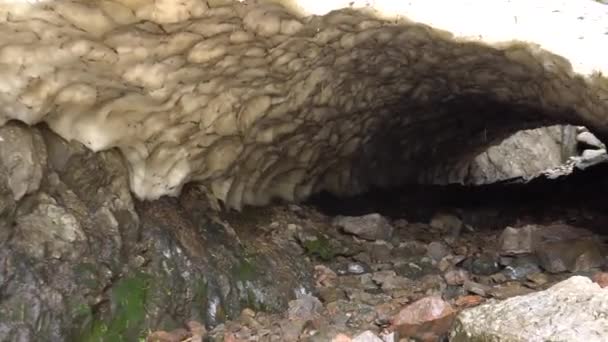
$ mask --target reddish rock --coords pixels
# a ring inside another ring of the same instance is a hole
[[[595,283],[599,284],[602,288],[608,287],[608,273],[604,272],[598,272],[593,275],[592,279]]]
[[[203,339],[206,337],[207,333],[206,329],[204,325],[196,321],[190,321],[185,325],[187,325],[189,329],[192,336],[191,335],[190,341],[193,342],[203,342]]]
[[[330,341],[333,342],[351,342],[352,340],[350,337],[344,334],[338,334]]]
[[[443,300],[438,296],[429,296],[421,299],[402,309],[392,320],[392,328],[399,333],[401,337],[411,337],[426,340],[437,338],[447,332],[450,328],[455,317],[456,312],[451,305]]]
[[[454,305],[460,309],[468,308],[476,306],[484,302],[486,300],[482,297],[477,295],[468,295],[460,297],[454,301]]]
[[[228,332],[227,331],[224,335],[224,342],[241,342],[236,338],[235,334]]]
[[[149,335],[146,340],[148,342],[180,342],[190,337],[190,333],[184,329],[177,329],[170,332],[162,331],[157,331]]]

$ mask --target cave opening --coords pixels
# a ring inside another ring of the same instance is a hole
[[[0,331],[0,341],[270,341],[350,341],[356,334],[393,342],[403,337],[431,341],[473,334],[470,326],[496,326],[495,319],[471,319],[465,314],[487,302],[542,292],[567,279],[574,279],[575,295],[592,295],[601,314],[586,319],[608,318],[608,296],[597,287],[608,285],[605,236],[608,159],[603,141],[608,141],[606,61],[596,47],[608,46],[604,26],[591,29],[587,23],[606,23],[598,3],[574,0],[540,6],[501,0],[490,2],[362,1],[327,2],[327,10],[309,7],[314,1],[148,0],[0,1]],[[524,309],[538,316],[516,322],[558,318],[560,313],[534,312],[527,303]],[[562,321],[544,330],[579,331]],[[540,329],[499,323],[510,332]],[[561,312],[597,312],[570,306]],[[439,305],[441,313],[415,311]],[[577,297],[576,303],[591,303],[590,297]],[[516,311],[504,316],[523,317]]]

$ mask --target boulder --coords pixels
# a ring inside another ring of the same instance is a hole
[[[354,217],[352,216],[337,216],[334,220],[334,225],[343,229],[344,232],[351,234],[363,239],[372,241],[379,240],[388,241],[392,236],[394,229],[388,220],[379,214],[375,213],[366,215]]]
[[[583,144],[587,145],[594,148],[600,149],[605,148],[605,145],[594,135],[590,132],[586,131],[578,134],[576,138],[577,142]]]
[[[493,341],[508,342],[525,341],[529,342],[542,341],[582,341],[591,342],[608,340],[608,290],[603,289],[586,277],[574,276],[553,286],[547,290],[522,296],[513,297],[501,302],[493,300],[479,306],[462,311],[456,318],[450,334],[450,341],[456,342],[467,341]]]

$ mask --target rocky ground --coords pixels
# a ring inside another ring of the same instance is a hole
[[[344,207],[355,208],[359,215],[326,214],[328,210],[311,205],[276,205],[268,209],[264,220],[259,220],[253,229],[273,240],[288,241],[307,264],[314,279],[314,290],[297,293],[285,312],[275,315],[245,307],[238,318],[219,325],[208,331],[196,322],[189,322],[190,328],[154,332],[147,337],[149,341],[325,341],[464,341],[477,340],[510,341],[579,340],[564,337],[577,333],[588,341],[604,341],[608,333],[608,294],[599,288],[608,285],[608,275],[601,272],[606,263],[604,238],[596,233],[591,221],[601,226],[608,217],[597,213],[544,211],[513,205],[514,211],[504,210],[445,208],[428,215],[412,207],[403,209],[401,215],[386,216],[375,212],[373,207],[365,203],[351,206],[342,203],[343,207],[333,207],[338,212]],[[239,214],[224,215],[223,220],[237,231],[252,229],[248,217],[255,209]],[[522,310],[528,314],[527,321],[521,321]],[[593,308],[598,310],[595,316],[588,314]],[[539,298],[525,299],[535,293]],[[259,271],[273,273],[273,268]],[[562,308],[558,313],[549,308]],[[548,316],[551,320],[537,323]],[[522,333],[513,335],[513,329]],[[408,221],[407,216],[418,218]]]
[[[600,164],[584,169],[575,166],[568,177],[546,177],[519,184],[499,184],[476,188],[442,187],[412,187],[373,192],[347,200],[322,195],[302,205],[278,204],[260,208],[247,207],[241,212],[215,211],[218,207],[201,183],[186,186],[179,197],[140,202],[129,191],[127,166],[117,150],[93,153],[80,144],[67,142],[43,127],[30,128],[12,123],[0,129],[0,243],[0,341],[298,341],[375,341],[469,339],[484,334],[485,340],[518,341],[573,340],[568,334],[578,333],[588,341],[603,341],[608,334],[608,298],[597,283],[606,284],[604,239],[608,217],[604,195],[608,187],[608,165]],[[548,333],[533,337],[534,330]],[[513,331],[523,334],[512,338]]]

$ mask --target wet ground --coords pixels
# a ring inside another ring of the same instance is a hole
[[[460,310],[481,304],[491,299],[500,300],[545,289],[573,275],[581,275],[601,280],[606,263],[605,228],[608,221],[608,212],[603,194],[607,188],[607,167],[601,166],[556,181],[536,180],[527,184],[505,184],[473,189],[454,187],[413,187],[374,192],[356,198],[340,199],[323,194],[302,205],[278,204],[264,208],[247,208],[241,213],[223,213],[219,217],[239,235],[250,234],[293,247],[292,252],[300,256],[314,280],[314,289],[293,294],[286,311],[270,314],[255,308],[245,308],[236,319],[205,329],[196,322],[184,323],[184,328],[171,331],[158,331],[148,336],[151,341],[438,341],[449,340],[449,325]],[[278,270],[266,268],[256,271],[272,275]]]

